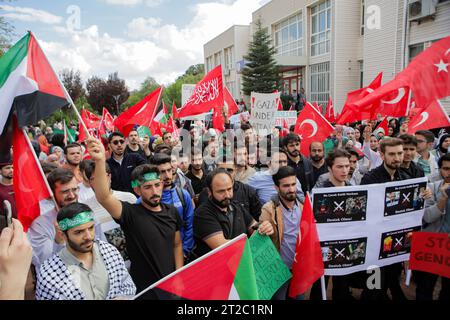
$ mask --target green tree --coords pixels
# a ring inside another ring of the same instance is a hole
[[[109,75],[107,80],[101,78],[97,76],[94,76],[89,79],[86,84],[87,96],[87,100],[97,114],[102,114],[103,107],[105,107],[113,114],[120,114],[120,106],[129,98],[130,94],[125,84],[125,80],[119,78],[118,73],[116,72]]]
[[[256,23],[257,29],[253,36],[253,40],[249,44],[249,52],[244,58],[247,62],[246,66],[243,70],[243,91],[245,95],[250,96],[251,92],[270,93],[279,89],[281,81],[279,74],[279,68],[274,58],[275,50],[272,45],[271,39],[266,29],[262,28],[260,19]]]
[[[6,21],[4,17],[0,17],[0,57],[8,50],[11,45],[11,38],[14,34],[14,28],[10,23]]]

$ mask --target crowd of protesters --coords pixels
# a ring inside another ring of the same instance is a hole
[[[41,213],[25,234],[17,218],[14,197],[12,160],[0,163],[0,201],[7,200],[12,204],[13,226],[2,230],[0,241],[0,299],[22,299],[27,278],[31,278],[36,299],[60,299],[81,300],[128,299],[177,269],[243,233],[259,232],[270,236],[286,266],[292,268],[305,195],[317,188],[363,185],[427,177],[430,185],[421,195],[427,200],[423,222],[423,230],[450,234],[450,200],[446,191],[450,188],[450,136],[445,130],[419,131],[412,135],[407,133],[408,119],[390,119],[388,132],[376,131],[377,121],[335,126],[335,131],[327,140],[310,143],[308,158],[300,151],[301,137],[278,126],[267,135],[259,136],[248,122],[232,124],[224,114],[226,131],[222,134],[203,121],[185,121],[176,132],[164,132],[162,136],[140,136],[136,127],[126,136],[116,131],[100,138],[90,137],[78,143],[66,143],[62,133],[54,133],[51,127],[42,128],[30,127],[28,134],[55,198],[40,203]],[[360,300],[405,300],[406,296],[399,284],[404,267],[399,263],[381,268],[383,280],[379,289],[373,290],[366,288],[364,275],[332,276],[332,300],[355,300],[354,289],[363,289]],[[413,280],[416,285],[416,299],[431,300],[438,276],[422,272],[413,272]],[[440,299],[450,300],[450,279],[441,278]],[[288,282],[274,295],[274,299],[287,299]],[[316,283],[311,290],[310,299],[320,299],[320,284]],[[114,224],[116,233],[113,238],[103,229],[106,224]],[[302,108],[302,91],[292,100],[297,108]],[[5,224],[6,208],[0,207],[0,223]],[[159,299],[153,291],[140,297],[144,299]]]

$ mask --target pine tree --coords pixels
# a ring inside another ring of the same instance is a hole
[[[257,29],[253,36],[253,40],[249,44],[249,50],[248,55],[243,58],[248,62],[242,72],[243,76],[243,91],[245,95],[250,96],[251,92],[266,93],[271,93],[276,90],[279,90],[280,84],[279,68],[274,58],[275,50],[272,45],[271,39],[266,29],[262,29],[261,23],[258,19],[256,23]]]

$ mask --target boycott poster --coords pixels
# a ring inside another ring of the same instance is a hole
[[[326,275],[345,275],[360,271],[365,271],[372,266],[383,266],[408,260],[411,247],[411,237],[414,232],[420,230],[424,211],[424,202],[420,195],[426,186],[426,178],[421,178],[397,182],[359,186],[313,189],[313,210],[322,250]]]
[[[436,274],[450,279],[450,236],[446,233],[415,232],[412,234],[411,251],[409,265],[410,269]]]
[[[321,242],[322,256],[324,264],[324,268],[347,268],[351,267],[358,266],[365,263],[367,240],[367,238],[359,238],[355,239],[349,239],[329,241],[325,241]]]
[[[259,93],[251,92],[251,113],[250,122],[258,134],[259,135],[266,135],[272,132],[272,129],[275,125],[275,117],[277,110],[278,102],[280,98],[280,92],[268,94]]]
[[[415,227],[382,233],[380,247],[379,259],[384,259],[408,253],[410,252],[411,244],[411,239],[414,231],[420,231],[421,227],[416,225]]]
[[[297,112],[295,111],[276,111],[275,118],[275,126],[283,127],[283,120],[285,120],[288,127],[289,127],[296,124],[297,116]]]
[[[386,188],[385,204],[384,216],[390,216],[405,213],[418,210],[423,209],[424,204],[424,200],[422,196],[423,191],[425,191],[426,187],[426,182],[423,183],[411,184],[400,186],[395,186]]]
[[[314,217],[318,223],[328,223],[341,222],[360,221],[366,219],[367,205],[367,191],[359,191],[355,192],[342,192],[319,194],[314,198]]]

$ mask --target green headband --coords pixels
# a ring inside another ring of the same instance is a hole
[[[131,182],[132,189],[133,188],[138,187],[146,182],[154,181],[155,180],[159,180],[160,178],[158,174],[154,172],[144,174],[143,179],[137,179]]]
[[[82,212],[73,217],[72,219],[66,218],[62,220],[58,223],[61,230],[62,231],[66,231],[66,230],[74,228],[89,222],[94,221],[93,213],[90,211],[86,212]]]

